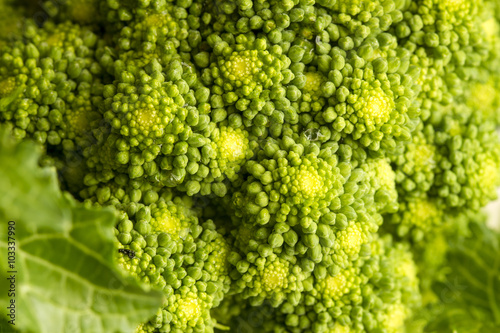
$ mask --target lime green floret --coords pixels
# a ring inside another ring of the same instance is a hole
[[[161,232],[170,234],[174,240],[180,237],[184,237],[190,225],[194,223],[195,217],[193,213],[178,203],[159,201],[159,202],[150,206],[151,218],[150,222],[153,232]]]
[[[303,74],[304,79],[303,86],[301,89],[301,95],[298,101],[298,109],[300,113],[311,112],[311,111],[316,112],[320,111],[326,104],[326,100],[323,95],[323,86],[327,80],[323,73],[319,72],[307,72]],[[299,68],[295,71],[300,73]]]
[[[403,151],[392,160],[395,165],[401,208],[396,219],[397,223],[409,223],[397,229],[400,235],[407,233],[411,225],[416,227],[414,236],[421,239],[423,233],[441,224],[441,214],[455,215],[468,210],[477,210],[496,197],[496,187],[499,182],[500,148],[495,131],[496,121],[490,118],[484,118],[482,114],[463,105],[452,104],[445,110],[437,110],[436,119],[430,118],[414,135],[412,143],[404,147]]]
[[[173,100],[165,94],[164,96],[157,99],[150,96],[141,96],[138,102],[132,103],[127,103],[127,100],[122,100],[122,105],[118,101],[113,103],[113,112],[120,113],[124,109],[130,110],[120,119],[120,125],[122,125],[119,129],[121,134],[125,136],[131,137],[130,142],[132,147],[137,146],[141,144],[146,145],[152,144],[154,139],[163,137],[166,127],[170,122],[179,107],[175,104]]]
[[[360,332],[381,331],[400,332],[403,328],[405,320],[410,317],[414,308],[419,305],[417,271],[410,252],[407,246],[393,243],[389,237],[377,238],[370,242],[370,246],[373,250],[362,255],[348,267],[334,272],[325,271],[321,274],[315,274],[308,279],[299,301],[291,299],[283,303],[270,314],[263,326],[265,331],[272,332],[279,329],[290,333],[309,332]]]
[[[260,281],[263,289],[267,292],[275,291],[287,287],[287,277],[289,274],[289,263],[285,261],[272,263],[265,266],[263,271],[261,272]]]
[[[259,258],[266,261],[267,256],[274,254],[290,262],[295,262],[306,275],[319,270],[346,267],[357,258],[364,244],[377,229],[382,220],[374,204],[375,191],[362,168],[351,169],[352,163],[341,162],[345,146],[337,151],[327,144],[323,150],[320,145],[310,141],[305,136],[294,140],[290,137],[285,137],[282,141],[268,140],[263,143],[264,150],[258,154],[256,159],[248,161],[242,170],[245,181],[235,189],[230,200],[223,200],[226,206],[234,215],[236,229],[233,233],[236,240],[235,247],[240,251],[238,255],[245,257],[245,253],[257,253],[245,259],[252,263]],[[230,262],[241,275],[240,268],[245,267],[237,262]],[[282,257],[285,250],[287,257]]]
[[[370,240],[372,235],[376,230],[376,228],[370,229],[370,224],[359,222],[350,221],[346,228],[335,232],[335,243],[330,252],[325,252],[333,261],[336,265],[342,268],[349,267],[354,260],[358,259],[359,256],[366,243]]]
[[[137,56],[147,58],[154,54],[159,58],[164,55],[177,53],[176,46],[188,36],[186,29],[188,26],[186,21],[180,18],[176,19],[173,17],[175,8],[169,3],[165,9],[158,8],[147,10],[137,8],[131,21],[121,30],[117,39],[118,48],[124,51],[131,51]]]
[[[229,179],[233,179],[240,169],[242,164],[253,156],[253,152],[250,147],[249,136],[247,131],[241,128],[235,129],[231,127],[222,126],[218,131],[213,131],[212,138],[217,151],[217,158],[216,158],[218,166],[222,173],[226,174]]]
[[[64,150],[71,153],[76,147],[85,147],[89,144],[87,140],[90,138],[90,132],[94,126],[102,120],[102,117],[95,106],[92,102],[92,89],[90,84],[86,83],[81,83],[78,88],[78,94],[74,95],[69,95],[66,99],[68,103],[67,107],[62,115],[54,109],[49,116],[53,119],[59,121],[60,117],[62,118],[60,125],[61,129],[57,131],[59,135],[63,140],[62,145]]]
[[[438,0],[433,0],[434,4],[439,10],[447,15],[451,16],[455,16],[461,18],[463,18],[474,13],[473,11],[475,8],[474,1],[466,0],[446,0],[442,1]]]
[[[397,141],[408,141],[411,137],[412,120],[418,116],[418,112],[412,111],[412,100],[416,97],[413,82],[418,69],[409,67],[404,74],[389,74],[391,64],[384,58],[378,58],[372,61],[364,62],[364,67],[353,70],[351,66],[347,67],[347,60],[343,60],[344,67],[343,72],[338,71],[337,75],[330,75],[329,79],[325,84],[322,91],[336,103],[323,109],[320,113],[325,123],[344,136],[349,136],[371,150],[387,149],[395,146]],[[391,54],[403,58],[408,57],[408,52],[403,50],[391,50]],[[343,50],[336,50],[338,59],[346,56]],[[347,70],[352,72],[347,74]]]
[[[408,308],[401,304],[394,304],[389,307],[386,311],[382,318],[381,326],[386,329],[387,333],[396,333],[401,331],[404,327],[405,322],[409,316],[410,312]]]
[[[366,164],[367,164],[367,172],[370,178],[377,181],[380,188],[391,190],[395,188],[395,174],[390,164],[387,159],[381,158],[379,159],[369,159]]]
[[[307,72],[309,73],[305,73],[305,79],[304,90],[305,94],[309,94],[311,96],[307,99],[312,99],[316,98],[320,95],[321,95],[322,90],[322,86],[326,80],[326,78],[321,73],[317,72]]]
[[[76,145],[80,144],[82,136],[89,135],[90,124],[86,124],[85,117],[90,121],[96,119],[95,108],[92,102],[99,89],[92,89],[99,86],[99,81],[96,77],[100,72],[100,67],[94,57],[95,50],[102,41],[88,29],[68,22],[61,24],[47,23],[40,29],[32,21],[27,20],[25,26],[25,37],[21,40],[12,40],[3,50],[0,62],[0,99],[2,99],[2,118],[14,125],[16,136],[23,137],[28,136],[42,144],[49,144],[65,150],[74,150]]]
[[[248,189],[249,198],[236,204],[247,213],[246,218],[263,225],[269,221],[269,210],[268,205],[282,205],[281,210],[273,209],[274,220],[278,222],[286,222],[289,215],[298,215],[297,209],[311,207],[316,210],[327,206],[327,201],[322,200],[328,194],[334,196],[340,194],[339,183],[344,181],[337,167],[312,154],[302,156],[292,151],[277,160],[270,159],[262,161],[260,164],[254,161],[250,161],[244,166],[253,177],[243,186],[244,190]],[[265,192],[258,193],[254,192],[254,188],[263,188]],[[260,217],[266,219],[259,221]]]
[[[430,191],[433,195],[437,194],[448,207],[459,207],[477,209],[485,205],[496,196],[495,188],[499,180],[498,174],[500,165],[500,147],[495,130],[495,123],[490,120],[485,120],[481,114],[468,109],[463,106],[455,106],[451,115],[446,117],[439,123],[434,125],[438,127],[445,126],[448,130],[449,135],[438,137],[436,132],[436,142],[439,138],[438,152],[440,169],[435,168],[435,188]],[[450,163],[455,166],[449,170],[446,163]]]
[[[394,158],[400,203],[400,210],[391,219],[397,225],[397,234],[402,235],[411,233],[415,240],[422,240],[425,234],[437,229],[451,215],[477,210],[496,197],[496,187],[499,183],[500,149],[495,132],[495,122],[490,118],[483,118],[482,114],[459,105],[453,105],[442,118],[416,132],[411,143],[405,147],[405,151]]]
[[[442,211],[435,200],[424,197],[422,198],[410,198],[406,201],[400,203],[401,210],[397,213],[398,217],[394,219],[399,222],[398,231],[398,235],[406,235],[410,230],[413,234],[413,237],[417,240],[421,240],[425,232],[429,232],[436,228],[443,223],[444,216]]]
[[[425,139],[418,133],[414,137],[413,141],[408,147],[408,152],[406,156],[408,160],[413,162],[414,170],[416,172],[420,172],[424,171],[431,172],[435,168],[436,164],[436,149],[433,145],[425,143]]]
[[[261,304],[266,300],[270,302],[275,307],[287,299],[288,295],[295,295],[303,289],[303,282],[307,276],[294,261],[290,262],[286,259],[272,253],[270,256],[263,258],[257,258],[254,256],[250,256],[237,262],[233,275],[237,273],[241,277],[232,282],[231,288],[236,292],[240,293],[244,299],[249,299],[252,304]]]
[[[128,55],[114,63],[114,69],[117,80],[111,85],[104,86],[103,94],[105,98],[103,103],[104,117],[113,126],[110,134],[106,132],[106,126],[100,128],[105,134],[97,136],[99,140],[88,151],[88,156],[92,160],[104,150],[109,150],[111,158],[105,155],[94,163],[96,169],[103,168],[127,174],[132,179],[141,179],[159,186],[174,187],[191,195],[199,193],[206,195],[213,193],[223,197],[227,190],[223,180],[237,172],[237,166],[252,153],[246,146],[249,140],[240,135],[240,129],[233,132],[219,129],[211,118],[211,107],[208,102],[211,90],[202,86],[192,71],[193,66],[176,58],[163,67],[159,58],[144,62],[135,60]],[[236,139],[236,147],[231,148],[228,140]],[[238,154],[238,146],[244,150],[245,155]]]
[[[376,7],[382,6],[382,4],[390,3],[393,1],[368,0],[370,1],[358,0],[353,1],[349,0],[338,0],[333,7],[334,10],[339,12],[344,13],[351,15],[357,15],[362,11],[373,12]]]
[[[382,158],[376,159],[368,159],[367,161],[363,166],[367,174],[375,194],[374,198],[377,206],[377,210],[381,213],[394,212],[398,209],[397,204],[398,195],[396,187],[396,174],[389,163],[388,159]]]
[[[328,333],[352,333],[353,331],[350,327],[345,325],[341,325],[340,323],[335,323],[333,329],[328,330]]]
[[[335,261],[339,266],[344,267],[348,266],[349,262],[357,259],[363,244],[366,243],[373,231],[367,230],[366,226],[360,223],[350,222],[346,229],[335,232],[336,241],[333,257]]]
[[[478,168],[477,174],[469,176],[469,182],[471,186],[475,191],[480,192],[479,197],[486,197],[491,196],[492,199],[496,198],[496,188],[500,182],[500,159],[496,152],[485,152],[476,156],[476,160]]]
[[[412,141],[405,146],[405,153],[392,157],[396,172],[396,180],[398,184],[398,191],[401,193],[411,193],[415,196],[419,196],[428,191],[431,187],[433,183],[436,169],[440,160],[440,156],[438,153],[438,147],[433,144],[434,132],[430,131],[416,131],[413,135]]]
[[[500,118],[500,77],[497,75],[492,75],[489,80],[485,83],[477,83],[473,84],[470,90],[470,94],[467,101],[468,105],[473,109],[483,113],[485,118],[498,122]]]
[[[443,218],[443,214],[436,205],[436,203],[426,198],[419,198],[415,199],[411,199],[401,207],[404,209],[401,220],[404,224],[415,227],[421,230],[427,231],[431,230],[440,224],[441,224]],[[400,230],[404,230],[404,228],[400,228]]]
[[[174,302],[173,302],[166,308],[172,313],[178,314],[172,320],[173,325],[174,325],[180,329],[185,329],[189,326],[196,326],[202,317],[203,309],[204,305],[202,300],[198,298],[198,295],[194,293],[188,293],[185,297],[177,296]]]
[[[65,113],[66,123],[68,127],[68,134],[73,133],[75,134],[69,136],[75,136],[83,134],[90,129],[93,110],[93,108],[90,102],[84,100],[80,100],[75,103],[73,107]]]
[[[368,92],[361,97],[362,103],[361,109],[357,112],[357,116],[365,119],[366,126],[370,127],[384,123],[385,123],[390,119],[390,115],[394,107],[394,102],[391,97],[387,96],[380,88],[376,88]]]
[[[324,298],[330,300],[334,302],[338,301],[345,295],[351,292],[355,288],[359,287],[360,280],[355,274],[355,270],[351,269],[346,269],[341,271],[337,274],[333,276],[328,276],[323,279],[316,281],[319,295],[323,295]]]
[[[14,77],[9,77],[0,81],[0,98],[2,98],[6,97],[10,95],[14,92],[17,87],[16,80]]]
[[[110,120],[113,127],[123,136],[127,138],[131,147],[148,147],[155,143],[155,140],[164,138],[167,133],[167,126],[170,124],[181,108],[174,99],[179,96],[179,89],[174,85],[170,83],[164,83],[165,78],[160,72],[162,67],[157,62],[153,62],[147,71],[141,70],[135,73],[125,72],[120,75],[127,80],[131,77],[135,82],[135,84],[117,82],[115,85],[105,87],[109,93],[113,92],[115,94],[105,100],[105,106],[110,110],[104,115]]]
[[[494,18],[490,18],[486,20],[481,24],[481,25],[486,35],[486,40],[490,42],[497,43],[498,43],[498,37],[500,33],[500,23]]]
[[[230,45],[222,40],[217,35],[210,36],[208,40],[214,49],[217,59],[209,68],[209,72],[213,78],[214,88],[218,88],[214,92],[218,94],[222,93],[225,100],[225,104],[230,105],[236,103],[237,108],[243,111],[242,107],[250,102],[250,99],[257,98],[262,94],[265,89],[277,88],[277,86],[284,78],[282,71],[289,66],[289,61],[283,55],[274,53],[272,49],[268,49],[265,41],[261,39],[255,39],[255,36],[251,34],[237,36],[235,45]],[[200,54],[194,58],[199,64],[203,56]],[[239,98],[244,98],[238,103]]]
[[[261,69],[263,65],[262,61],[259,60],[258,51],[254,50],[253,51],[247,50],[246,51],[234,52],[226,59],[220,60],[219,63],[223,77],[231,83],[238,87],[245,85],[247,86],[251,84],[255,76]]]
[[[214,241],[212,243],[212,249],[211,253],[209,257],[208,263],[213,266],[216,273],[220,276],[228,276],[229,266],[228,257],[232,249],[230,245],[226,239],[222,236],[218,234]]]
[[[323,199],[327,192],[331,191],[334,184],[334,178],[335,176],[333,168],[328,168],[327,162],[316,158],[315,156],[305,156],[300,162],[296,160],[300,157],[292,152],[287,159],[279,159],[277,165],[277,169],[273,171],[273,175],[276,180],[274,187],[274,191],[279,191],[284,199],[288,197],[295,203],[298,204],[310,205],[317,200]]]
[[[139,326],[138,330],[148,332],[160,330],[165,331],[199,332],[212,329],[215,324],[210,317],[210,309],[219,304],[229,287],[229,278],[227,274],[227,255],[230,251],[223,235],[217,232],[214,223],[210,221],[200,224],[196,215],[190,208],[188,198],[174,197],[172,201],[167,201],[150,193],[148,201],[157,201],[149,206],[136,203],[122,204],[121,219],[116,228],[118,247],[118,262],[122,268],[141,281],[162,290],[166,298],[165,304],[150,321]],[[183,229],[179,231],[179,223]],[[178,221],[183,217],[185,221]]]
[[[284,78],[281,72],[286,66],[279,55],[275,55],[265,49],[260,49],[264,44],[260,41],[249,47],[253,48],[257,45],[257,49],[249,49],[238,51],[234,51],[228,56],[221,56],[217,63],[212,65],[211,72],[215,79],[215,84],[221,87],[227,95],[226,99],[230,101],[231,96],[230,92],[234,90],[238,97],[242,97],[250,99],[259,97],[263,90],[271,88],[272,85],[277,84]],[[244,45],[235,45],[236,50]]]

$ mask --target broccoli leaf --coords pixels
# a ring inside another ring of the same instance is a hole
[[[145,290],[135,282],[124,277],[118,269],[114,259],[113,227],[115,222],[115,213],[109,209],[89,209],[78,204],[68,195],[59,191],[55,170],[39,168],[37,164],[39,154],[32,143],[15,143],[4,130],[0,129],[0,254],[0,302],[3,317],[13,298],[16,306],[15,326],[5,322],[4,317],[0,323],[0,331],[9,332],[16,330],[31,332],[49,333],[66,332],[131,332],[142,322],[153,316],[161,305],[162,298],[159,292]],[[14,239],[15,245],[15,263],[10,266],[7,255]],[[15,297],[8,297],[8,289],[15,289]],[[9,239],[9,225],[12,232]],[[8,322],[14,317],[6,317]],[[15,279],[8,280],[13,275]]]
[[[472,233],[467,237],[461,237],[450,244],[450,250],[447,257],[447,273],[442,281],[435,283],[434,290],[441,301],[427,308],[420,314],[418,319],[427,321],[419,330],[409,330],[410,332],[455,333],[469,333],[496,332],[500,331],[500,234],[488,228],[482,223],[472,222],[470,226]]]

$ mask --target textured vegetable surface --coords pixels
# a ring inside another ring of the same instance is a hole
[[[485,227],[483,208],[497,196],[500,177],[500,8],[498,0],[64,0],[20,1],[0,0],[0,125],[3,143],[0,152],[0,219],[16,221],[18,258],[19,330],[30,332],[238,332],[305,333],[488,332],[500,331],[498,303],[498,232]],[[2,307],[10,301],[2,294]]]
[[[55,170],[41,169],[37,164],[39,150],[31,143],[16,143],[3,128],[0,134],[0,185],[4,194],[0,200],[0,217],[5,221],[15,221],[0,232],[2,253],[12,252],[12,243],[15,248],[15,259],[11,261],[2,260],[1,287],[5,290],[14,290],[18,317],[15,327],[25,331],[48,332],[100,332],[131,331],[137,321],[147,319],[161,303],[161,294],[140,288],[135,281],[124,277],[117,269],[113,254],[115,250],[112,230],[116,217],[111,209],[87,209],[59,190]],[[2,306],[8,308],[11,298],[5,292],[0,299]],[[13,281],[11,272],[17,277]],[[6,323],[5,328],[13,327]]]

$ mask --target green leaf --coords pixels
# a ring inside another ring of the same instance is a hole
[[[39,168],[37,164],[39,154],[32,143],[15,143],[4,130],[0,129],[0,254],[0,305],[4,310],[11,303],[7,291],[10,286],[7,277],[15,274],[15,301],[16,307],[15,328],[21,331],[43,333],[76,332],[132,332],[142,322],[146,321],[156,313],[162,302],[161,293],[146,290],[131,278],[125,278],[116,265],[113,229],[116,220],[114,211],[107,209],[89,209],[78,204],[68,195],[62,193],[58,187],[55,170]],[[8,236],[8,221],[15,221],[15,265],[9,268],[7,261]],[[0,326],[10,332],[14,327],[2,320]],[[1,310],[4,317],[7,311]]]
[[[500,234],[486,227],[485,223],[471,222],[470,226],[471,234],[467,237],[459,237],[451,243],[446,263],[446,274],[444,279],[435,283],[433,288],[440,301],[424,309],[417,317],[413,324],[417,323],[417,321],[426,322],[420,329],[409,329],[408,332],[444,333],[469,333],[500,332]]]

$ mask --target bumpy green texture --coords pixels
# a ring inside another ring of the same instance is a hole
[[[418,68],[410,65],[410,53],[398,47],[395,39],[384,32],[392,24],[401,20],[403,16],[392,1],[380,2],[370,2],[367,6],[374,16],[371,21],[368,13],[341,4],[333,5],[334,1],[322,1],[316,5],[312,2],[276,1],[265,2],[255,1],[236,2],[212,1],[211,15],[206,15],[213,23],[208,29],[216,30],[206,38],[216,54],[235,42],[254,40],[259,42],[258,50],[266,48],[274,53],[273,57],[284,56],[286,67],[277,64],[273,66],[275,71],[282,70],[282,80],[277,75],[269,94],[260,97],[274,108],[260,110],[259,104],[240,101],[231,93],[229,100],[250,119],[257,115],[251,128],[263,133],[262,125],[268,125],[272,135],[279,135],[279,128],[282,122],[297,123],[301,113],[306,113],[337,132],[337,138],[350,137],[360,141],[363,146],[376,151],[382,146],[387,149],[394,147],[396,141],[408,139],[418,116],[418,109],[414,108],[412,103],[419,88],[414,85],[419,72]],[[227,50],[226,54],[234,63],[244,64],[244,60]],[[344,12],[352,13],[352,17],[348,15],[330,16],[331,8]],[[262,71],[270,78],[265,62]],[[219,38],[221,31],[230,32],[233,36],[224,34]],[[194,57],[205,58],[201,52]],[[229,75],[235,68],[229,67]],[[214,44],[213,39],[222,41]],[[261,76],[253,81],[260,82]]]
[[[137,328],[137,332],[154,332],[159,329],[164,331],[201,332],[212,330],[215,323],[210,316],[210,309],[219,304],[229,286],[229,279],[227,275],[227,262],[228,246],[222,235],[218,234],[212,221],[208,221],[200,225],[193,223],[187,224],[184,216],[167,210],[175,203],[177,208],[182,207],[178,200],[161,205],[161,201],[157,206],[140,208],[134,216],[124,215],[117,227],[119,244],[119,264],[127,271],[140,280],[162,290],[166,298],[164,304],[155,317]],[[151,216],[148,216],[147,208],[151,208]]]
[[[6,319],[12,323],[0,322],[0,328],[12,332],[13,327],[23,332],[86,332],[90,330],[94,332],[129,331],[133,329],[136,322],[145,320],[153,314],[162,301],[162,294],[148,290],[151,286],[141,287],[132,279],[127,279],[120,273],[114,256],[117,250],[112,230],[116,217],[112,209],[85,208],[59,189],[55,169],[51,168],[41,168],[36,164],[42,151],[31,142],[18,142],[9,134],[10,130],[3,125],[0,129],[0,191],[0,217],[5,223],[1,231],[0,249],[11,256],[9,262],[2,260],[0,264],[2,269],[0,287],[7,292],[1,294],[0,303],[6,308],[11,305],[14,298],[14,314],[24,313],[25,317],[22,321],[14,316]]]
[[[391,218],[399,224],[398,232],[401,236],[412,230],[417,239],[424,237],[424,233],[441,224],[444,215],[449,214],[455,215],[468,210],[476,211],[492,200],[496,198],[496,188],[500,181],[498,171],[500,167],[500,145],[493,122],[486,121],[480,113],[474,112],[463,105],[452,105],[448,114],[435,121],[426,121],[424,127],[415,133],[412,142],[404,147],[393,159],[393,164],[396,168],[396,179],[403,209]]]
[[[95,0],[41,1],[37,9],[23,1],[0,0],[0,123],[8,123],[16,138],[35,141],[43,147],[39,165],[57,168],[60,185],[88,207],[114,206],[120,216],[114,227],[117,259],[128,276],[161,291],[166,299],[153,317],[134,324],[138,333],[239,331],[278,332],[363,332],[376,333],[405,332],[405,322],[412,322],[406,333],[434,327],[425,314],[412,318],[421,300],[429,314],[441,306],[434,282],[457,275],[446,266],[456,252],[451,241],[468,235],[468,225],[482,224],[480,210],[495,198],[500,179],[500,141],[496,131],[500,123],[500,3],[495,0]],[[498,322],[494,305],[474,319],[467,317],[452,329],[473,333],[476,318]],[[494,268],[481,271],[471,264],[479,282],[471,289],[494,304],[478,285]],[[475,231],[472,235],[490,249],[487,239]],[[471,254],[483,253],[470,240]]]
[[[98,103],[103,119],[102,125],[92,132],[94,140],[84,151],[90,171],[85,179],[85,184],[90,186],[107,181],[120,174],[127,174],[130,179],[139,179],[160,187],[177,187],[191,196],[200,193],[204,195],[215,194],[219,196],[225,195],[227,191],[224,181],[228,179],[234,179],[241,165],[253,155],[252,146],[249,133],[236,121],[229,121],[215,123],[211,116],[210,92],[198,79],[191,65],[176,57],[170,60],[162,59],[142,59],[128,53],[121,59],[108,63],[110,57],[105,52],[99,55],[103,64],[116,78],[112,84],[105,85],[102,90],[102,103]]]
[[[326,272],[312,276],[305,282],[301,300],[289,298],[277,308],[271,308],[268,303],[258,307],[237,311],[223,307],[215,314],[225,318],[233,316],[232,322],[235,327],[244,327],[250,331],[285,332],[401,332],[405,321],[420,302],[417,291],[419,283],[417,276],[417,268],[407,245],[393,243],[389,236],[382,239],[377,238],[370,242],[366,251],[347,267],[332,273]]]
[[[102,88],[100,81],[103,73],[94,56],[95,49],[101,42],[98,36],[85,28],[68,23],[59,24],[47,23],[42,29],[27,21],[22,39],[2,47],[2,56],[0,60],[0,115],[2,122],[13,124],[15,136],[19,138],[29,137],[42,144],[67,153],[67,160],[80,149],[89,145],[89,131],[95,123],[100,121],[100,116],[95,107],[95,103],[100,99],[98,91]]]
[[[119,220],[116,225],[115,231],[118,247],[116,254],[119,266],[126,272],[140,281],[162,291],[166,298],[162,306],[154,317],[137,327],[136,332],[205,332],[212,331],[216,323],[211,317],[210,310],[219,304],[228,290],[230,281],[228,274],[228,256],[230,252],[230,244],[223,231],[219,233],[213,221],[209,220],[202,222],[199,217],[201,212],[198,203],[188,196],[175,193],[168,189],[160,190],[152,187],[132,185],[120,186],[121,182],[114,182],[90,191],[82,192],[82,196],[87,196],[85,202],[89,205],[113,205],[119,209]]]
[[[351,159],[353,148],[347,145],[311,143],[304,135],[296,140],[286,135],[282,140],[268,139],[262,143],[263,150],[257,154],[256,159],[245,163],[243,172],[245,181],[241,184],[237,184],[229,201],[225,202],[234,220],[234,228],[231,232],[236,240],[235,246],[238,250],[229,258],[233,268],[234,288],[257,304],[269,299],[276,305],[291,297],[299,298],[305,279],[312,275],[347,267],[360,253],[382,221],[375,207],[375,189],[370,186],[375,180],[360,167],[352,168],[357,162]],[[395,182],[386,185],[395,193]]]

